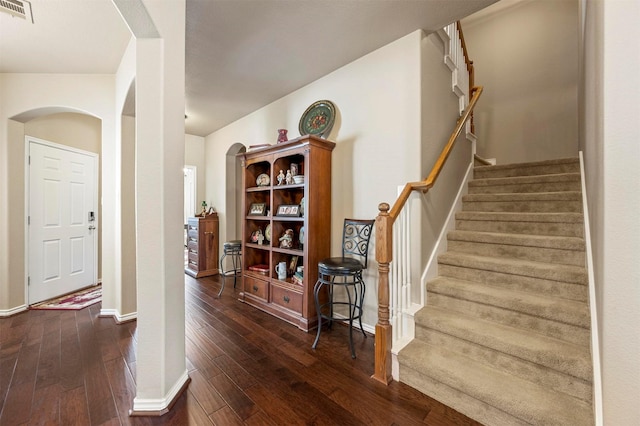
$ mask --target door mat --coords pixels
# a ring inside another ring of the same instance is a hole
[[[35,304],[29,307],[30,309],[41,310],[79,310],[101,301],[101,285],[97,285],[69,294],[53,299]]]

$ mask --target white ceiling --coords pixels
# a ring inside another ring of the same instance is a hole
[[[420,28],[430,32],[483,8],[498,0],[187,0],[186,47],[186,133],[204,136],[263,106],[376,49]],[[130,37],[127,28],[110,0],[31,0],[34,24],[0,12],[0,73],[114,73]]]

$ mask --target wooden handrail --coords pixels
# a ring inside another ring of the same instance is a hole
[[[452,149],[466,122],[471,115],[474,107],[483,90],[482,86],[472,88],[473,95],[469,104],[462,115],[458,120],[455,128],[430,173],[425,180],[417,182],[411,182],[406,184],[402,192],[389,212],[391,218],[393,223],[404,206],[410,195],[414,190],[419,190],[425,193],[434,185]]]
[[[455,127],[448,141],[427,178],[423,181],[407,183],[391,209],[388,203],[380,203],[379,208],[379,214],[376,219],[376,260],[378,264],[378,321],[375,327],[375,361],[373,379],[386,384],[391,381],[391,355],[392,329],[389,319],[389,265],[392,260],[393,225],[412,192],[418,190],[425,193],[434,185],[462,130],[472,114],[474,108],[483,90],[483,86],[478,86],[471,89],[471,99],[462,116],[458,119]]]

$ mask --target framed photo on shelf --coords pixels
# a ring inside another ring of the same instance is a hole
[[[299,217],[300,215],[300,206],[298,205],[279,205],[278,208],[277,212],[277,216]]]
[[[293,275],[296,271],[298,260],[298,256],[292,256],[290,261],[288,270],[289,274],[289,275]]]
[[[252,203],[250,206],[248,214],[250,216],[265,216],[266,214],[266,203]]]

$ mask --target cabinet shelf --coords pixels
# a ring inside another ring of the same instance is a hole
[[[285,254],[295,256],[302,256],[304,255],[304,251],[300,249],[288,249],[276,247],[272,247],[273,252]]]
[[[297,217],[277,216],[273,216],[273,220],[275,221],[290,222],[304,222],[304,217]]]
[[[331,158],[335,143],[313,136],[307,135],[293,140],[257,150],[239,154],[242,165],[244,195],[242,201],[245,215],[242,221],[243,260],[242,289],[239,296],[240,300],[292,324],[306,332],[318,326],[313,290],[318,277],[318,262],[323,258],[329,257],[331,245],[327,230],[331,229],[331,169]],[[303,184],[276,185],[277,176],[281,170],[285,172],[292,169],[298,174],[305,176]],[[304,216],[276,216],[279,205],[304,207]],[[264,203],[271,214],[267,216],[256,216],[246,215],[253,203]],[[249,242],[253,233],[260,230],[265,234],[269,225],[271,232],[271,242],[265,240],[262,245]],[[288,230],[293,231],[294,248],[279,248],[279,238]],[[282,262],[287,265],[287,277],[281,281],[277,276],[276,265]],[[293,282],[294,267],[303,267],[303,283]],[[256,179],[262,174],[268,174],[271,186],[256,186]],[[266,275],[247,269],[252,265],[266,265]],[[303,246],[299,245],[300,233],[304,233]],[[326,294],[320,294],[321,299],[326,299]],[[308,205],[317,207],[309,210]]]
[[[266,192],[270,191],[272,187],[270,186],[257,186],[253,187],[250,187],[245,189],[246,192]]]
[[[280,185],[273,186],[273,189],[276,190],[288,190],[296,188],[304,188],[304,183],[302,183],[300,184]]]

